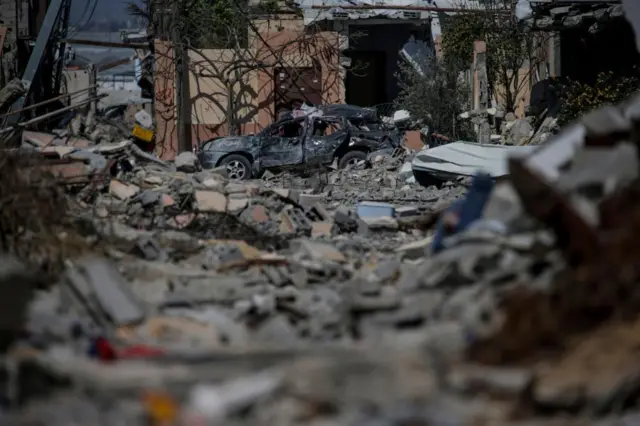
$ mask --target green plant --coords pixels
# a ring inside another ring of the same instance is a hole
[[[458,78],[458,73],[444,61],[431,58],[424,61],[419,71],[411,64],[402,61],[398,76],[401,92],[395,103],[397,107],[408,110],[415,118],[420,119],[434,131],[453,138],[464,139],[471,136],[470,129],[467,124],[458,120],[457,116],[468,109],[470,97],[470,86]]]
[[[559,124],[566,124],[576,119],[587,112],[607,104],[616,104],[628,98],[630,94],[640,90],[640,80],[636,69],[634,72],[624,75],[615,74],[611,71],[599,73],[595,82],[591,84],[570,80],[558,80],[554,81],[554,88],[558,93],[561,104],[561,108],[558,117]]]
[[[140,5],[132,2],[128,4],[129,15],[143,18],[147,20],[152,30],[157,33],[160,28],[170,32],[177,31],[184,45],[193,48],[229,48],[246,47],[250,14],[247,1],[231,0],[143,0]],[[277,6],[272,0],[268,0],[258,8],[260,13],[273,13]]]
[[[482,6],[478,11],[462,13],[447,17],[442,24],[442,48],[447,60],[458,69],[469,69],[472,63],[474,42],[483,41],[486,46],[486,65],[489,90],[507,111],[514,111],[520,94],[529,84],[529,75],[522,70],[534,70],[534,58],[531,54],[537,45],[543,43],[543,38],[522,29],[511,11],[515,6],[516,0],[489,0],[482,2]]]

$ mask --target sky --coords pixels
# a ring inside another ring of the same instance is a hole
[[[127,15],[126,9],[126,5],[129,0],[99,0],[93,17],[104,17],[114,19],[125,19]],[[71,13],[71,23],[82,17],[82,14],[88,1],[93,4],[92,0],[72,0]]]

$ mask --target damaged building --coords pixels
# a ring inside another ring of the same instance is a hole
[[[191,49],[188,53],[188,84],[181,83],[189,89],[189,137],[194,147],[217,136],[258,133],[274,121],[282,111],[294,109],[304,103],[314,105],[345,103],[361,106],[379,106],[382,113],[389,113],[383,107],[393,102],[400,90],[396,76],[399,62],[404,58],[419,67],[417,58],[434,54],[430,15],[433,4],[425,0],[407,6],[401,1],[389,0],[374,7],[338,1],[332,3],[301,0],[293,4],[280,4],[278,13],[255,17],[249,22],[247,49],[221,49],[211,48]],[[176,77],[173,56],[169,43],[159,42],[156,46],[156,67],[155,74],[157,138],[160,142],[159,154],[164,158],[173,158],[178,151]],[[256,8],[261,2],[251,0],[247,7]]]
[[[540,80],[550,77],[562,76],[572,80],[590,83],[594,82],[598,74],[604,71],[608,71],[618,74],[624,74],[640,63],[640,56],[635,47],[632,27],[624,17],[624,11],[620,0],[606,1],[576,0],[555,0],[549,1],[519,0],[517,13],[518,18],[531,30],[550,34],[546,52],[547,60],[541,64],[538,74]]]
[[[315,0],[298,0],[298,5],[302,10],[306,25],[319,25],[344,37],[342,64],[353,72],[346,72],[344,84],[344,95],[346,103],[362,106],[373,106],[394,102],[400,91],[396,76],[399,70],[398,65],[401,60],[406,60],[418,67],[425,56],[433,56],[435,52],[431,30],[431,9],[434,5],[429,1],[417,1],[408,6],[403,1],[391,0],[376,2],[375,6],[361,4],[357,5],[344,0],[321,1]],[[371,90],[374,86],[377,90]]]

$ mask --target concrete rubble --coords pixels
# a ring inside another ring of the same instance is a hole
[[[174,164],[162,162],[124,142],[72,147],[54,144],[35,145],[36,135],[23,136],[30,148],[31,173],[25,193],[38,183],[42,197],[54,192],[65,214],[31,230],[32,216],[5,208],[0,223],[6,253],[0,265],[0,298],[6,305],[0,318],[3,359],[3,424],[164,424],[245,424],[590,425],[633,424],[638,421],[637,304],[638,203],[640,188],[636,112],[639,101],[593,113],[528,155],[509,160],[509,178],[488,186],[482,199],[469,179],[447,183],[439,189],[420,187],[405,170],[412,154],[374,153],[365,164],[306,177],[284,174],[240,182],[228,180],[223,169],[199,171],[187,154]],[[0,165],[4,183],[13,175],[12,187],[22,184],[23,168]],[[0,184],[0,202],[7,203],[8,184]]]

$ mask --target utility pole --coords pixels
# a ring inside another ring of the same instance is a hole
[[[171,22],[172,27],[171,36],[174,54],[175,69],[176,101],[178,152],[192,151],[191,130],[191,110],[188,63],[188,53],[184,48],[179,26],[179,16],[180,10],[179,1],[174,1],[172,11],[173,16]]]

